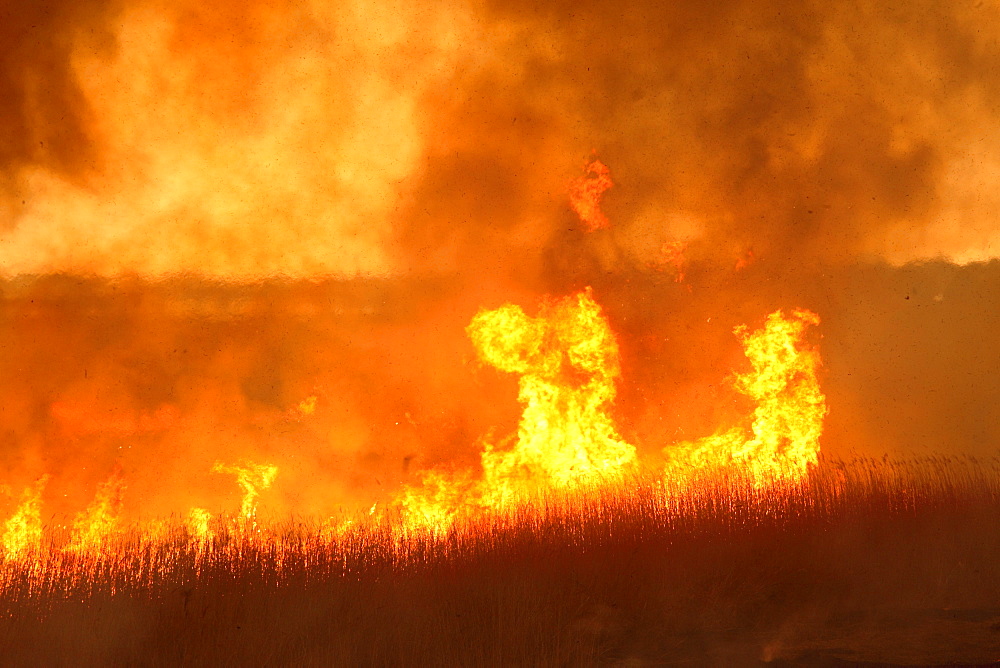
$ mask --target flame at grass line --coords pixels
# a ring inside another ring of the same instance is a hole
[[[395,502],[402,515],[401,533],[442,534],[461,516],[480,510],[503,511],[550,491],[584,496],[604,484],[617,482],[638,469],[636,448],[621,438],[610,415],[620,374],[619,351],[613,332],[589,289],[541,307],[537,317],[528,316],[520,306],[510,304],[477,313],[465,330],[483,363],[519,376],[519,395],[523,410],[516,435],[500,442],[484,441],[480,476],[470,472],[425,471],[420,486],[406,486]],[[819,352],[801,343],[807,326],[819,324],[819,317],[807,310],[795,310],[787,317],[779,311],[769,315],[763,328],[750,332],[744,325],[736,328],[752,370],[735,376],[735,388],[757,404],[744,424],[696,441],[678,444],[666,449],[665,490],[677,484],[682,488],[700,477],[731,473],[750,477],[755,486],[806,480],[810,466],[816,463],[826,406],[816,375],[820,362]],[[99,556],[108,550],[109,538],[118,528],[124,483],[118,470],[99,487],[92,505],[77,516],[66,551]],[[39,549],[43,532],[40,519],[40,498],[47,476],[26,491],[22,505],[6,523],[2,546],[11,560]],[[216,462],[213,472],[233,474],[243,491],[239,518],[253,521],[260,493],[270,487],[278,474],[277,466],[247,462],[235,466]],[[214,539],[209,511],[192,507],[184,524],[188,536],[202,546]],[[354,523],[350,520],[324,526],[323,535],[340,536]],[[143,526],[144,537],[154,541],[161,532],[154,523]]]
[[[476,509],[502,509],[545,490],[585,492],[596,484],[612,481],[636,466],[636,449],[619,437],[608,411],[616,395],[615,383],[620,373],[617,342],[589,289],[544,308],[534,319],[513,303],[478,313],[466,329],[482,361],[503,371],[520,374],[519,399],[524,407],[514,447],[504,450],[487,441],[481,456],[483,475],[477,481],[467,472],[455,474],[425,471],[420,487],[406,487],[398,499],[408,531],[445,532],[461,513]],[[665,482],[683,484],[701,476],[732,472],[749,477],[754,486],[805,481],[810,466],[816,463],[826,406],[816,375],[821,360],[818,352],[801,344],[806,327],[820,323],[817,314],[797,309],[787,318],[780,310],[769,315],[763,328],[750,333],[745,325],[735,328],[753,370],[735,376],[735,388],[757,404],[747,427],[736,427],[693,442],[677,444],[666,449]]]
[[[5,522],[5,530],[2,540],[5,556],[10,559],[20,559],[41,548],[42,535],[41,510],[41,495],[50,477],[49,475],[43,475],[31,486],[24,490],[21,503],[15,513]]]
[[[676,444],[663,450],[668,459],[666,478],[680,480],[714,471],[729,471],[748,476],[752,484],[759,486],[775,483],[790,483],[805,480],[810,466],[817,464],[820,447],[819,441],[827,408],[816,376],[821,361],[818,351],[801,344],[807,326],[820,324],[819,316],[807,310],[795,310],[787,317],[780,311],[770,314],[762,329],[749,333],[745,326],[736,327],[735,334],[742,342],[753,370],[735,376],[734,388],[757,403],[749,426],[738,426],[695,441]]]
[[[208,510],[198,507],[194,507],[189,510],[186,526],[191,536],[196,540],[203,543],[210,541],[214,538],[215,534],[210,528],[210,523],[212,518],[211,514]]]
[[[273,482],[278,472],[277,466],[247,462],[242,466],[238,465],[226,465],[216,461],[211,471],[218,473],[227,473],[235,475],[239,485],[244,491],[240,513],[242,518],[252,520],[256,513],[256,501],[261,491],[268,489]]]
[[[502,506],[539,487],[565,489],[596,483],[621,473],[624,467],[636,463],[636,449],[619,437],[608,410],[616,395],[615,383],[620,374],[618,345],[610,328],[589,289],[546,308],[537,318],[529,318],[519,306],[510,305],[477,314],[466,329],[482,360],[503,371],[520,374],[518,399],[524,406],[515,445],[510,451],[499,450],[488,442],[482,456],[485,502],[491,506]]]
[[[514,447],[506,450],[486,441],[481,458],[483,477],[475,481],[467,474],[450,475],[433,471],[424,474],[421,488],[407,487],[399,498],[407,527],[413,530],[445,531],[461,512],[476,508],[500,509],[545,490],[573,491],[614,479],[636,465],[636,448],[619,437],[608,410],[616,395],[615,383],[620,373],[618,345],[611,330],[589,289],[542,308],[537,318],[528,317],[520,306],[510,304],[477,313],[466,330],[482,361],[502,371],[519,374],[519,400],[524,406]]]
[[[99,485],[95,498],[88,508],[79,514],[74,521],[72,538],[65,549],[70,552],[82,553],[87,552],[100,552],[104,547],[108,538],[118,528],[125,487],[120,469],[116,469],[107,481]]]

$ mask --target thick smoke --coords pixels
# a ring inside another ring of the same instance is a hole
[[[12,491],[47,471],[55,476],[47,494],[67,512],[84,507],[94,487],[120,460],[139,512],[234,507],[238,487],[210,469],[216,460],[260,459],[281,467],[269,505],[325,513],[340,503],[384,498],[421,466],[474,466],[480,436],[516,425],[515,381],[477,364],[463,329],[476,310],[512,300],[527,307],[591,284],[621,340],[624,374],[616,413],[624,435],[648,452],[711,432],[746,411],[725,380],[743,361],[733,326],[758,326],[772,309],[805,307],[820,313],[830,415],[824,448],[833,453],[898,451],[984,453],[996,449],[998,353],[991,341],[998,305],[999,208],[1000,134],[993,132],[1000,95],[1000,9],[991,3],[646,3],[486,3],[298,2],[148,2],[21,3],[4,8],[0,31],[0,344],[0,464]],[[590,232],[568,205],[568,188],[596,153],[616,184],[602,199],[610,227]]]
[[[1000,140],[991,132],[1000,91],[997,7],[989,3],[715,3],[650,3],[625,10],[612,3],[412,5],[408,3],[168,3],[151,0],[109,7],[99,3],[29,3],[8,9],[0,74],[4,138],[1,157],[8,198],[0,270],[9,275],[66,271],[108,275],[187,275],[244,280],[279,274],[295,277],[386,275],[492,268],[523,277],[555,247],[589,245],[597,263],[655,262],[665,242],[685,241],[690,255],[732,264],[747,253],[774,261],[851,261],[857,258],[985,260],[997,255],[995,176],[1000,172]],[[594,148],[620,184],[607,204],[616,229],[599,242],[567,237],[566,185]]]
[[[115,41],[111,26],[115,3],[99,0],[68,2],[60,0],[42,0],[30,3],[5,2],[0,10],[0,89],[0,190],[4,200],[3,217],[0,221],[0,231],[8,230],[31,192],[22,189],[24,172],[36,169],[47,170],[81,187],[95,170],[98,148],[89,126],[92,121],[91,106],[72,69],[71,58],[81,36],[86,34],[94,50],[110,49]]]

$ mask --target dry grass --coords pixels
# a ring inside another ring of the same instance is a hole
[[[118,536],[105,557],[75,557],[56,548],[65,537],[49,534],[53,548],[32,562],[3,564],[0,597],[0,646],[9,665],[511,666],[516,665],[745,665],[761,661],[813,665],[846,665],[837,661],[894,661],[902,663],[984,663],[1000,657],[1000,463],[939,458],[907,462],[860,460],[848,463],[823,462],[809,485],[776,493],[756,490],[737,477],[700,484],[695,493],[679,494],[654,479],[637,479],[585,499],[552,497],[503,516],[467,518],[445,537],[400,537],[391,518],[363,525],[336,537],[304,522],[273,523],[259,529],[223,527],[209,544],[193,541],[177,521],[155,540],[135,529]]]

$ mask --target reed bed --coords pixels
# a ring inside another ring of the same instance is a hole
[[[65,550],[66,536],[49,530],[42,549],[27,558],[0,563],[0,641],[9,663],[29,665],[651,665],[683,661],[718,663],[860,661],[993,662],[1000,616],[1000,461],[935,457],[905,461],[859,459],[847,462],[823,460],[805,483],[760,485],[733,472],[679,482],[644,474],[582,494],[548,494],[501,513],[469,514],[445,532],[408,531],[393,513],[337,526],[302,520],[252,521],[216,518],[211,538],[194,537],[181,520],[127,527],[108,539],[100,551],[77,554]],[[944,610],[973,616],[971,641],[927,634],[955,623]]]

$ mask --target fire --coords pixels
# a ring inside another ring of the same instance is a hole
[[[537,318],[528,316],[519,305],[507,304],[493,310],[479,311],[466,330],[482,361],[502,371],[519,375],[519,400],[524,406],[514,446],[508,450],[487,440],[481,456],[483,479],[473,482],[468,477],[425,472],[422,487],[406,489],[400,500],[412,525],[445,529],[461,510],[468,507],[503,508],[544,490],[579,491],[614,479],[636,464],[636,449],[619,436],[608,410],[616,395],[616,381],[620,375],[619,352],[615,337],[589,289],[563,300],[543,306]]]
[[[587,227],[588,231],[595,231],[609,226],[609,221],[600,208],[600,204],[605,192],[613,186],[609,168],[601,162],[595,158],[585,166],[585,175],[571,181],[569,191],[570,205]]]
[[[519,400],[524,406],[515,447],[505,452],[488,443],[482,457],[486,495],[491,505],[501,505],[539,486],[566,489],[599,482],[616,475],[636,461],[635,448],[620,438],[608,410],[616,395],[616,380],[620,375],[619,350],[611,329],[589,289],[543,309],[538,318],[529,318],[519,306],[510,305],[477,314],[466,329],[482,360],[503,371],[519,374]]]
[[[205,509],[197,507],[193,507],[188,511],[187,526],[190,535],[198,541],[203,543],[211,540],[214,536],[214,532],[210,529],[211,513]]]
[[[482,507],[482,483],[473,479],[468,472],[449,474],[432,470],[422,473],[420,487],[406,486],[398,497],[397,502],[402,510],[404,525],[409,532],[422,532],[439,533],[447,530],[462,512]]]
[[[218,473],[227,473],[235,475],[239,486],[243,489],[244,495],[241,503],[240,516],[247,520],[252,520],[256,514],[256,501],[261,491],[268,489],[273,482],[278,472],[277,466],[247,462],[243,465],[226,465],[216,461],[212,471]]]
[[[13,516],[9,518],[5,524],[5,531],[2,539],[5,555],[10,559],[19,559],[40,548],[42,539],[41,506],[41,495],[48,481],[50,476],[44,475],[24,491],[20,505]]]
[[[81,553],[102,551],[108,538],[118,528],[125,487],[120,469],[116,469],[109,479],[99,486],[93,502],[77,516],[74,522],[72,539],[66,547],[67,551]]]
[[[424,472],[421,486],[406,488],[399,499],[408,527],[439,532],[448,528],[461,513],[474,509],[500,510],[549,490],[583,494],[604,482],[614,481],[637,465],[636,448],[620,437],[609,413],[620,372],[618,344],[590,289],[542,307],[538,317],[529,317],[520,306],[510,304],[477,313],[466,330],[482,361],[502,371],[519,375],[519,401],[525,406],[512,448],[486,441],[481,455],[482,477],[476,481],[467,473]],[[757,404],[748,425],[719,431],[715,435],[667,448],[667,478],[674,481],[731,471],[747,476],[756,485],[804,480],[810,466],[816,463],[826,406],[816,375],[821,361],[818,351],[801,344],[806,327],[819,324],[819,316],[806,310],[794,310],[788,318],[780,311],[770,314],[763,328],[750,333],[745,325],[735,329],[753,369],[735,377],[735,388]]]
[[[477,312],[465,330],[482,364],[517,377],[522,412],[516,433],[502,439],[483,438],[479,471],[424,470],[419,485],[405,486],[394,504],[401,511],[403,531],[444,532],[461,516],[480,511],[504,512],[550,492],[585,496],[638,470],[637,448],[620,435],[611,413],[621,372],[618,341],[590,288],[567,297],[544,302],[534,317],[513,302]],[[763,327],[753,332],[743,325],[735,329],[750,363],[750,371],[735,375],[734,388],[756,404],[744,423],[695,441],[676,444],[667,448],[666,480],[685,482],[701,475],[734,472],[748,476],[756,485],[803,480],[817,460],[826,406],[816,375],[821,362],[818,351],[803,342],[806,329],[821,322],[815,313],[797,309],[786,316],[780,310],[768,316]],[[124,484],[120,469],[100,486],[91,505],[76,517],[65,551],[101,555],[119,526]],[[40,498],[48,477],[44,477],[26,491],[21,506],[6,523],[3,544],[7,558],[20,558],[41,544]],[[211,471],[233,475],[243,493],[238,518],[254,523],[260,494],[271,487],[279,471],[277,466],[246,461],[237,464],[215,463]],[[182,523],[188,536],[201,545],[214,539],[211,512],[193,506]],[[312,394],[294,408],[302,415],[314,413],[319,399]],[[148,539],[156,533],[150,523],[142,529]],[[336,534],[351,525],[351,520],[339,523]]]
[[[748,334],[746,326],[736,327],[735,334],[742,342],[752,370],[735,376],[734,388],[757,403],[749,427],[735,427],[695,441],[677,444],[663,450],[668,458],[667,476],[682,478],[690,474],[736,467],[758,485],[774,482],[793,482],[805,479],[811,465],[816,464],[820,447],[819,441],[827,408],[816,376],[821,360],[818,351],[801,344],[807,326],[820,324],[819,316],[807,310],[796,310],[786,317],[780,310],[769,315],[763,328]]]

